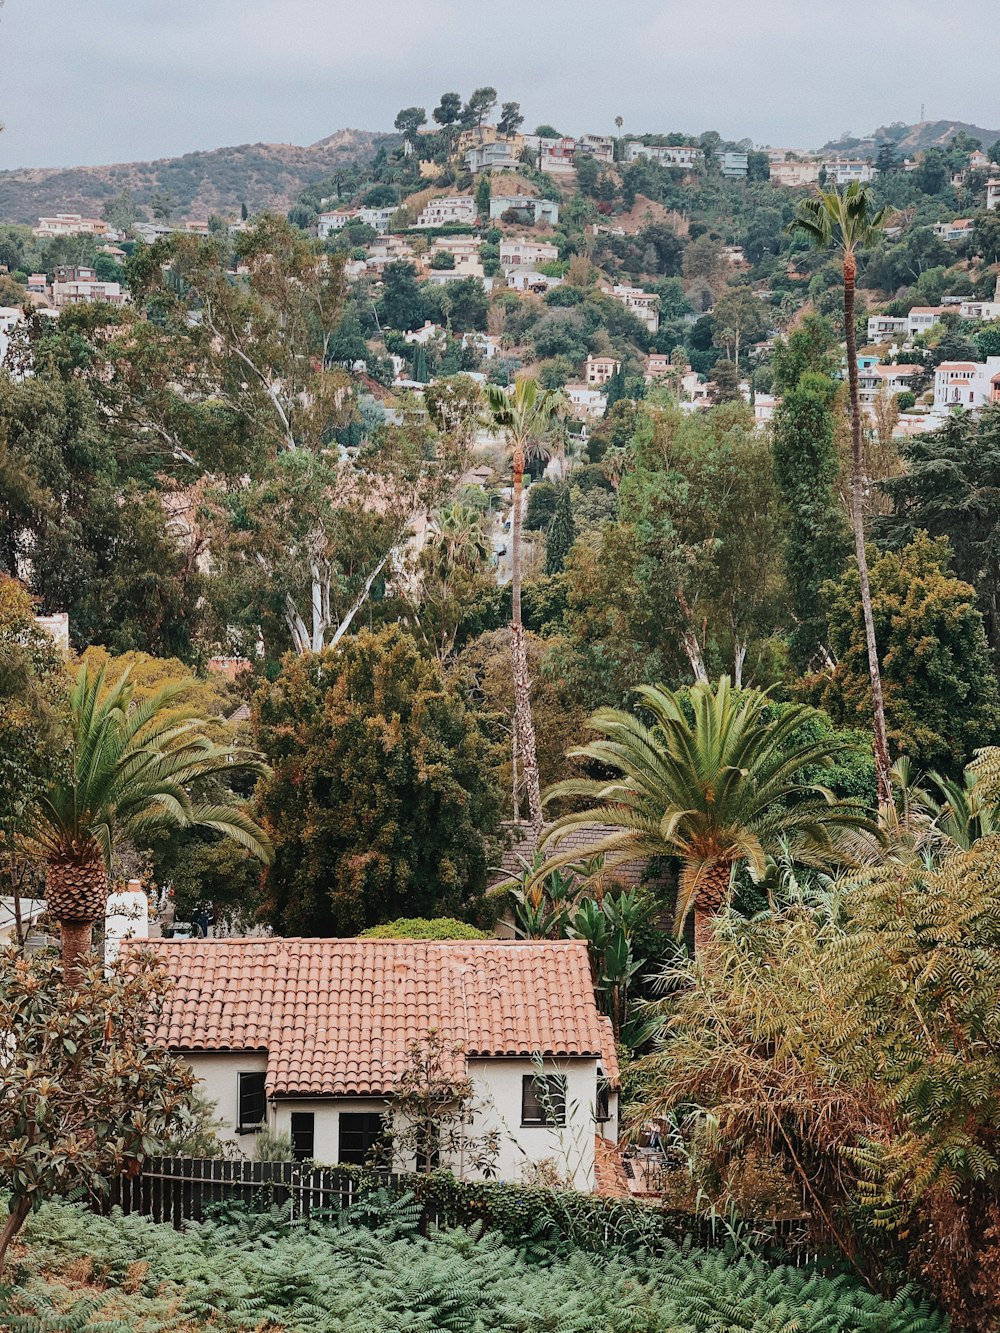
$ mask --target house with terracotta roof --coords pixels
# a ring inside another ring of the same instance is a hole
[[[156,1038],[187,1060],[222,1121],[222,1133],[252,1157],[256,1134],[263,1126],[290,1135],[297,1159],[362,1164],[383,1138],[400,1079],[411,1066],[411,1050],[436,1032],[447,1055],[447,1077],[471,1081],[471,1120],[462,1131],[471,1148],[440,1152],[440,1164],[464,1178],[475,1178],[472,1145],[493,1133],[499,1146],[493,1170],[497,1177],[518,1182],[548,1163],[578,1190],[591,1191],[595,1183],[595,1136],[616,1142],[619,1075],[611,1023],[597,1008],[586,944],[579,941],[446,941],[259,938],[149,941],[173,983],[157,1020]],[[397,1171],[414,1169],[413,1155],[393,1161]],[[124,958],[140,943],[124,942]]]

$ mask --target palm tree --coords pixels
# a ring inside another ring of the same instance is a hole
[[[529,806],[529,821],[537,835],[541,831],[543,819],[534,727],[531,710],[530,681],[521,612],[521,539],[524,472],[528,456],[540,452],[542,438],[551,426],[561,407],[561,396],[555,392],[542,389],[535,378],[518,380],[512,395],[495,385],[486,385],[487,414],[490,424],[505,435],[512,455],[513,495],[511,534],[512,594],[511,647],[515,705],[513,739],[520,761]]]
[[[858,251],[871,245],[885,225],[887,209],[875,211],[869,187],[853,181],[842,191],[820,191],[817,198],[803,201],[787,230],[806,234],[817,248],[839,250],[843,269],[845,326],[851,411],[852,457],[851,512],[860,582],[874,714],[874,749],[879,805],[884,810],[891,808],[893,799],[882,687],[873,615],[865,542],[863,505],[865,484],[855,318],[855,291]]]
[[[231,838],[265,863],[274,855],[267,835],[237,806],[212,804],[192,798],[190,784],[216,774],[267,770],[255,756],[212,741],[204,733],[206,722],[195,709],[179,703],[194,681],[171,681],[142,701],[135,701],[127,671],[116,683],[106,683],[105,668],[93,675],[86,664],[80,668],[70,692],[70,752],[65,770],[50,780],[26,837],[32,851],[45,863],[47,911],[60,923],[64,974],[68,979],[78,972],[78,958],[89,949],[93,923],[104,916],[113,851],[123,837],[144,843],[167,830],[197,826],[211,828]]]
[[[607,833],[587,849],[591,855],[606,854],[605,870],[641,858],[668,856],[682,860],[674,927],[680,935],[689,912],[694,911],[696,952],[707,942],[709,921],[725,904],[735,867],[745,863],[754,878],[764,876],[770,859],[789,849],[801,864],[826,865],[844,854],[846,830],[874,830],[857,805],[837,800],[826,788],[804,780],[804,773],[850,745],[802,738],[801,726],[814,714],[807,707],[789,706],[769,717],[767,696],[755,690],[735,694],[725,676],[716,685],[696,684],[689,693],[692,721],[681,696],[657,685],[642,687],[636,694],[652,725],[627,712],[607,707],[596,712],[589,723],[602,737],[568,753],[591,761],[611,776],[568,780],[551,787],[546,798],[584,798],[587,805],[555,821],[543,838],[543,846],[583,826],[603,825]],[[550,857],[543,868],[545,874],[570,862],[578,851]]]

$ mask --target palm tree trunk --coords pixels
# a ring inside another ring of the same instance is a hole
[[[694,951],[695,957],[703,957],[709,945],[711,938],[711,921],[717,913],[715,909],[710,911],[701,908],[696,904],[693,910],[694,922]]]
[[[874,754],[876,770],[878,800],[880,808],[892,805],[892,792],[883,695],[865,545],[863,509],[863,493],[864,481],[861,415],[858,376],[855,318],[855,296],[856,262],[852,253],[848,253],[844,260],[844,309],[851,410],[852,456],[851,514],[854,530],[856,557],[859,570],[861,596],[874,712]]]
[[[80,973],[79,958],[91,950],[92,940],[92,922],[60,921],[61,953],[64,983],[73,985],[77,983]]]
[[[541,832],[543,821],[539,778],[536,753],[536,741],[531,708],[530,680],[521,611],[521,516],[525,457],[523,446],[517,445],[514,450],[513,465],[513,502],[511,539],[512,561],[512,613],[511,636],[512,668],[514,691],[514,722],[528,807],[529,822],[537,837]]]

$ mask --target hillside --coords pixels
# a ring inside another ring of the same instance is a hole
[[[829,141],[824,145],[823,149],[834,150],[848,146],[876,147],[887,140],[894,142],[901,151],[911,153],[931,147],[945,147],[955,135],[961,132],[981,141],[984,150],[988,150],[991,145],[1000,138],[1000,129],[989,129],[959,120],[934,120],[905,125],[899,122],[878,127],[869,135],[859,138],[848,137]]]
[[[397,137],[370,131],[343,129],[309,146],[256,143],[189,153],[179,157],[140,162],[69,168],[24,168],[0,172],[0,221],[33,223],[39,216],[68,211],[98,216],[104,200],[128,187],[142,206],[155,192],[167,192],[176,198],[178,215],[204,219],[213,213],[232,214],[244,201],[252,212],[268,208],[286,211],[305,185],[354,160],[370,158],[382,142]]]

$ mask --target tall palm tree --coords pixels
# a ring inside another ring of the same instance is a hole
[[[60,923],[64,974],[69,979],[78,972],[78,957],[89,949],[93,923],[104,916],[113,851],[123,837],[143,843],[164,831],[195,826],[211,828],[231,838],[265,863],[274,855],[267,835],[239,807],[202,802],[191,796],[191,784],[215,774],[267,770],[255,756],[214,742],[204,734],[206,723],[196,710],[179,702],[193,681],[170,682],[145,699],[135,702],[127,671],[116,683],[106,683],[104,668],[94,675],[85,663],[79,670],[70,692],[70,755],[65,771],[49,781],[26,837],[33,851],[45,861],[47,911]]]
[[[508,394],[500,386],[486,385],[487,416],[491,426],[505,436],[512,455],[513,494],[511,534],[512,592],[511,651],[515,703],[513,737],[519,757],[528,801],[529,821],[537,835],[541,831],[543,819],[534,727],[531,708],[531,690],[521,611],[521,540],[524,472],[528,457],[540,451],[543,438],[561,409],[561,394],[541,388],[536,378],[528,378],[518,381],[512,394]]]
[[[875,211],[870,188],[854,181],[842,191],[820,191],[817,198],[803,201],[787,230],[805,234],[818,249],[834,249],[840,253],[843,273],[845,330],[851,411],[852,455],[851,512],[859,574],[874,713],[874,749],[879,805],[884,810],[891,808],[893,799],[881,677],[874,625],[864,531],[864,494],[865,486],[855,318],[855,291],[859,251],[871,245],[885,226],[887,209]]]
[[[726,901],[735,867],[745,863],[754,878],[765,875],[769,858],[789,850],[801,864],[827,865],[843,853],[847,830],[874,830],[857,805],[836,799],[826,788],[804,780],[803,774],[850,745],[796,737],[812,710],[792,705],[769,717],[767,696],[754,690],[735,694],[725,676],[714,686],[699,683],[690,690],[691,721],[681,696],[658,686],[641,687],[637,698],[651,725],[630,713],[610,708],[598,709],[589,723],[602,737],[568,753],[600,766],[610,776],[567,780],[549,789],[547,798],[583,798],[587,805],[555,821],[542,841],[557,848],[560,837],[582,826],[602,825],[608,832],[587,849],[592,856],[605,855],[605,870],[641,858],[668,856],[682,861],[674,927],[680,935],[689,912],[694,911],[696,951],[705,945],[710,920]],[[550,856],[542,870],[547,873],[572,861],[579,851]]]

